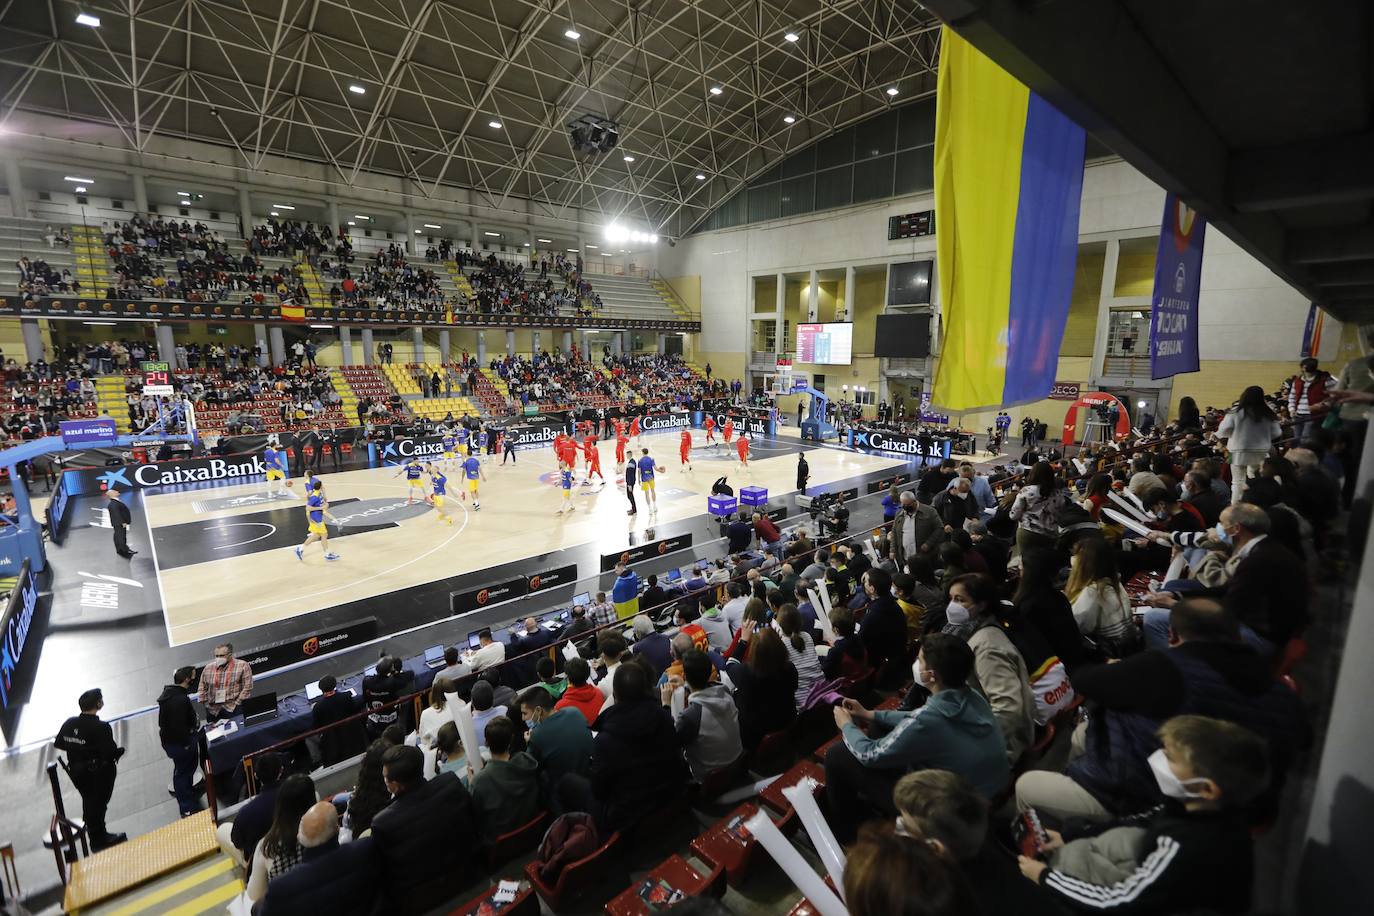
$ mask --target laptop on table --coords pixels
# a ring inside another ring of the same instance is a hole
[[[273,692],[268,692],[261,694],[256,694],[244,700],[241,707],[244,718],[245,727],[272,720],[278,717],[277,693]]]
[[[424,649],[424,660],[426,667],[433,669],[443,667],[445,664],[444,656],[446,648],[442,645],[436,645]]]

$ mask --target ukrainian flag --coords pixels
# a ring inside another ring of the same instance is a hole
[[[1047,396],[1053,384],[1074,281],[1085,137],[1079,127],[947,27],[943,31],[938,83],[935,152],[936,237],[944,341],[931,397],[938,408],[961,411],[1031,402]]]

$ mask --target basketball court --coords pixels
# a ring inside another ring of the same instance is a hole
[[[456,467],[447,470],[451,525],[440,522],[436,510],[422,502],[407,503],[412,489],[392,466],[323,475],[327,497],[339,524],[329,523],[330,546],[342,559],[326,562],[318,545],[310,545],[302,562],[293,551],[307,535],[299,478],[290,497],[268,498],[262,481],[169,493],[144,492],[144,506],[170,646],[177,646],[572,547],[591,545],[601,554],[617,550],[655,525],[703,516],[712,481],[726,475],[734,489],[751,485],[766,487],[774,497],[794,492],[798,445],[774,440],[755,441],[748,469],[741,469],[734,446],[704,447],[700,430],[694,432],[693,469],[679,466],[677,432],[646,435],[641,442],[665,470],[657,475],[658,511],[650,515],[642,490],[635,491],[640,513],[630,517],[612,441],[599,443],[605,485],[582,486],[583,466],[579,461],[571,514],[557,515],[564,499],[554,483],[556,466],[550,449],[519,452],[518,463],[503,466],[493,457],[484,466],[488,479],[481,484],[481,511],[458,498],[466,485]],[[812,487],[906,465],[906,460],[807,446]],[[386,628],[388,608],[382,603],[374,610]]]

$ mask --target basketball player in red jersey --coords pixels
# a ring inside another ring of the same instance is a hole
[[[746,434],[742,433],[736,443],[737,450],[741,463],[742,468],[747,468],[750,448],[750,442]]]
[[[617,422],[616,427],[616,457],[617,465],[623,465],[626,457],[626,450],[629,440],[623,423]]]
[[[600,458],[596,438],[590,434],[585,437],[583,447],[585,460],[587,467],[584,485],[590,485],[592,475],[599,477],[604,486],[605,478],[600,467]]]
[[[734,433],[734,428],[733,419],[727,416],[722,430],[724,443],[728,447],[731,443]]]
[[[626,427],[623,418],[615,418],[613,426],[614,428],[615,436],[618,438],[624,434]]]
[[[639,441],[642,433],[640,418],[637,416],[632,418],[629,429],[629,436],[637,442]]]
[[[690,470],[691,466],[690,455],[692,447],[692,435],[689,429],[684,428],[681,433],[680,444],[680,463],[687,466]]]
[[[714,435],[716,424],[714,420],[708,413],[704,420],[703,424],[705,432],[705,442],[707,446],[717,444]]]

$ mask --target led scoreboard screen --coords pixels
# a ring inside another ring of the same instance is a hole
[[[935,215],[933,210],[889,217],[888,240],[895,240],[927,236],[933,234],[935,230]]]
[[[144,393],[155,397],[165,396],[170,397],[173,393],[170,365],[166,362],[144,361],[141,365],[144,376]]]

